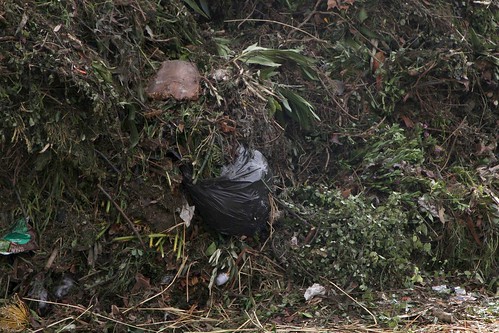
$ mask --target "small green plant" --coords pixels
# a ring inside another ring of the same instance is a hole
[[[422,282],[423,271],[445,262],[445,269],[461,269],[472,270],[494,286],[495,281],[492,275],[497,264],[498,235],[497,231],[498,201],[493,188],[498,179],[491,170],[480,169],[482,181],[478,179],[475,171],[459,166],[448,168],[452,175],[445,179],[427,166],[429,144],[422,140],[420,129],[416,128],[409,134],[397,125],[382,128],[367,141],[356,145],[350,161],[341,166],[355,175],[353,186],[359,189],[357,193],[345,196],[340,190],[327,186],[308,186],[295,189],[289,200],[291,209],[305,217],[309,224],[298,221],[291,221],[288,227],[300,235],[291,264],[301,276],[308,278],[320,276],[346,283],[353,279],[363,288],[394,284],[410,286]],[[303,243],[312,226],[317,231],[312,240],[300,245],[300,236]],[[477,223],[469,217],[472,212],[481,214]],[[350,170],[348,165],[356,165],[355,170]]]
[[[301,231],[298,238],[298,244],[293,253],[295,260],[300,263],[295,267],[300,267],[312,275],[307,279],[321,277],[347,284],[355,280],[363,290],[376,286],[396,285],[413,276],[417,268],[412,259],[413,255],[428,256],[418,246],[421,242],[422,234],[414,228],[414,223],[423,223],[412,220],[402,206],[402,194],[394,192],[379,206],[375,207],[364,193],[344,198],[339,190],[324,188],[305,187],[296,191],[294,200],[303,203],[302,209],[307,213],[308,218],[317,229],[314,239],[310,243],[299,245],[306,239],[307,231],[302,224],[295,224],[294,228]],[[304,272],[298,272],[300,276]]]
[[[254,85],[253,91],[267,96],[269,112],[272,116],[277,112],[283,111],[293,120],[305,129],[310,129],[314,121],[320,121],[320,117],[316,114],[312,104],[296,92],[297,88],[286,85],[279,82],[277,69],[287,63],[292,64],[300,70],[303,76],[310,80],[317,80],[317,75],[314,67],[315,61],[311,58],[301,54],[299,50],[295,49],[273,49],[261,47],[254,44],[244,50],[234,59],[246,64],[253,64],[263,67],[259,72],[259,76],[258,81],[245,81],[249,84]]]
[[[238,257],[234,243],[231,240],[228,248],[218,247],[216,243],[212,242],[206,250],[206,255],[209,256],[209,262],[213,268],[210,278],[209,287],[210,293],[213,287],[220,275],[225,275],[227,280],[230,280],[236,277],[238,269],[237,266],[236,261]]]

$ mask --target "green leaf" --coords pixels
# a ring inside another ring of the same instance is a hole
[[[273,67],[269,68],[266,68],[261,70],[260,73],[260,78],[264,80],[266,80],[278,74],[274,69]]]
[[[225,38],[218,37],[214,37],[213,40],[216,44],[217,50],[218,55],[225,58],[229,56],[232,52],[233,51],[229,48],[230,40]]]
[[[210,18],[208,8],[206,2],[202,0],[200,1],[201,5],[206,11],[202,10],[194,0],[183,0],[187,5],[197,13],[208,19]]]
[[[211,16],[210,13],[209,7],[207,1],[205,0],[199,0],[200,5],[202,9],[206,14],[209,18]]]
[[[263,65],[261,66],[277,67],[281,66],[281,64],[277,62],[274,61],[271,57],[267,57],[262,55],[253,55],[249,57],[246,57],[244,61],[245,63]]]
[[[130,135],[130,144],[132,148],[136,146],[138,144],[139,140],[139,136],[138,131],[135,120],[136,112],[134,105],[130,104],[128,104],[128,116],[126,120],[125,121],[129,131]]]
[[[95,75],[106,83],[113,83],[112,74],[110,70],[114,68],[109,68],[101,61],[93,61],[92,63],[92,67],[94,71]]]
[[[269,96],[268,99],[268,104],[267,104],[269,112],[269,116],[272,117],[274,116],[277,111],[282,111],[282,107],[281,106],[277,100],[271,96]]]
[[[361,8],[359,12],[358,17],[359,20],[362,24],[368,17],[368,16],[367,12],[365,8]]]
[[[303,66],[302,65],[301,69],[304,75],[310,80],[317,80],[317,76],[314,71],[310,71],[307,67]]]
[[[477,52],[483,51],[485,49],[483,41],[484,38],[483,37],[478,35],[475,30],[471,28],[469,31],[469,40],[470,40],[474,50]]]
[[[279,95],[281,104],[282,104],[290,117],[297,122],[301,126],[306,129],[310,129],[312,125],[313,121],[321,121],[320,117],[314,112],[314,107],[305,99],[296,93],[289,89],[280,87],[278,90]]]
[[[299,50],[295,49],[273,49],[261,47],[256,44],[252,44],[244,50],[238,58],[241,61],[248,63],[258,64],[263,66],[278,67],[287,62],[295,63],[302,71],[306,77],[312,80],[316,80],[315,70],[313,66],[316,61],[309,57],[301,54]]]
[[[259,47],[257,43],[256,43],[249,46],[244,50],[242,51],[242,55],[255,51],[265,50],[269,50],[267,48]]]
[[[364,36],[375,39],[384,40],[385,40],[385,38],[379,34],[368,28],[364,26],[359,26],[358,29]]]
[[[211,257],[216,250],[217,248],[217,246],[215,242],[212,242],[205,251],[206,256]]]
[[[305,312],[301,312],[301,315],[306,318],[313,318],[313,315],[311,313]]]
[[[290,113],[293,113],[293,110],[290,105],[288,101],[289,100],[285,98],[285,97],[281,95],[280,98],[281,96],[281,102],[283,105],[285,109],[286,110]]]

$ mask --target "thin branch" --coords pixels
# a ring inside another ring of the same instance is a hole
[[[118,211],[123,217],[129,225],[132,230],[139,240],[145,252],[147,248],[141,236],[135,227],[133,223],[121,208],[105,189],[99,184],[97,186],[102,193],[110,200]]]
[[[297,27],[297,29],[301,29],[312,17],[314,15],[317,13],[317,10],[319,6],[323,1],[324,0],[317,0],[317,1],[313,9],[307,16]],[[292,35],[293,31],[292,31],[288,34],[287,38],[290,39]]]
[[[228,23],[252,21],[253,22],[263,22],[276,24],[284,26],[295,30],[307,35],[313,39],[319,42],[328,43],[328,41],[323,40],[302,29],[296,27],[282,22],[272,20],[256,19],[234,19],[232,20],[225,20],[224,22]]]
[[[189,257],[185,257],[175,276],[172,280],[163,290],[156,294],[142,301],[136,305],[125,310],[121,313],[125,314],[130,311],[139,307],[153,299],[161,295],[167,291],[174,283],[181,273],[185,265],[188,258]]]
[[[354,302],[367,312],[373,318],[375,326],[376,325],[378,325],[377,320],[374,314],[362,304],[352,297],[346,292],[336,284],[333,282],[328,280],[329,283],[331,284],[342,293],[345,295]]]

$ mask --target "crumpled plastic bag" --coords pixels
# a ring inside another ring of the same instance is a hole
[[[223,234],[234,235],[245,235],[250,236],[265,228],[270,215],[269,186],[271,179],[271,174],[266,158],[257,150],[250,150],[241,145],[238,149],[238,154],[234,162],[222,168],[221,176],[213,179],[200,180],[195,184],[188,178],[185,183],[189,193],[204,222],[214,229]]]
[[[6,234],[0,238],[0,254],[7,255],[19,253],[26,252],[38,249],[35,237],[35,233],[33,229],[29,224],[29,218],[19,218],[10,231]]]
[[[305,291],[304,296],[305,300],[308,301],[314,297],[317,296],[324,296],[326,292],[326,291],[325,287],[317,283],[315,283]]]

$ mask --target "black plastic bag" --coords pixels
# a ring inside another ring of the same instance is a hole
[[[271,177],[267,161],[263,155],[257,150],[250,150],[240,145],[238,154],[234,162],[222,168],[221,176],[213,179],[201,180],[194,185],[190,179],[186,179],[185,184],[204,222],[222,234],[237,235],[246,235],[250,236],[264,229],[269,218],[270,211],[269,188]]]

